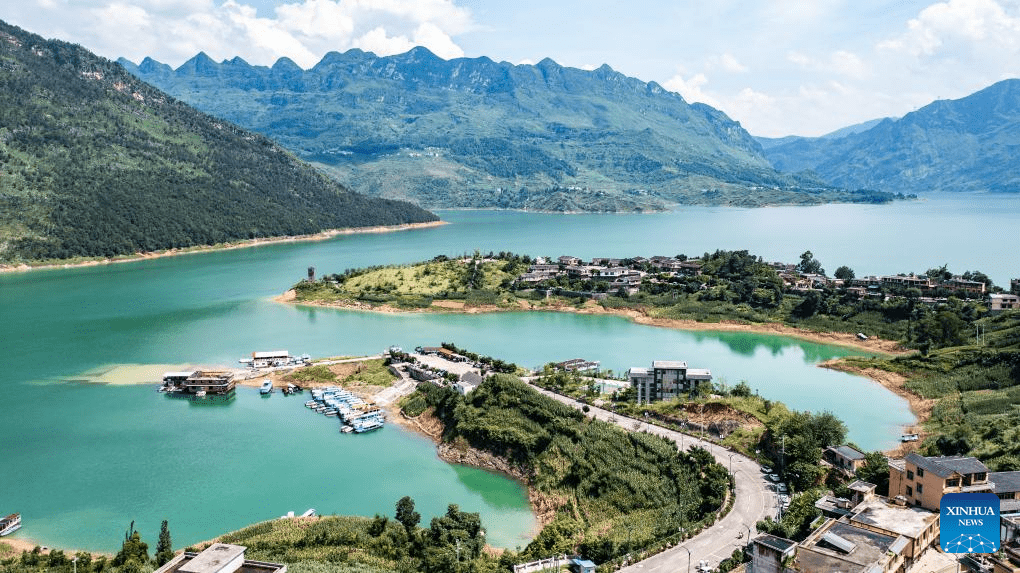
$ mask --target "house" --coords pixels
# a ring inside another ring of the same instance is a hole
[[[901,286],[909,288],[917,288],[923,291],[928,290],[935,286],[931,278],[911,275],[896,275],[894,276],[882,276],[881,281],[883,285],[888,285]]]
[[[837,519],[850,514],[853,507],[853,503],[850,499],[846,498],[835,497],[830,495],[824,495],[815,502],[814,506],[821,511],[824,516]]]
[[[628,370],[628,378],[635,391],[638,403],[658,401],[676,398],[682,393],[689,392],[699,384],[711,382],[712,378],[710,371],[706,369],[689,369],[685,361],[653,361],[652,368],[634,367]]]
[[[1009,472],[992,472],[988,474],[988,478],[993,487],[992,491],[1002,500],[1020,500],[1020,471],[1011,471]]]
[[[284,349],[279,351],[257,352],[252,352],[252,368],[263,368],[275,366],[280,366],[288,364],[291,360],[289,352]]]
[[[254,561],[245,559],[246,547],[222,543],[214,543],[200,553],[185,552],[176,556],[153,573],[286,573],[287,569],[286,565],[273,563]]]
[[[961,290],[976,294],[984,294],[986,291],[986,287],[985,283],[978,281],[966,280],[959,276],[955,276],[950,279],[943,282],[941,286],[945,288],[949,288],[955,290]]]
[[[906,541],[902,553],[908,565],[916,560],[934,544],[937,545],[940,530],[938,510],[930,511],[920,507],[913,507],[889,499],[876,496],[866,500],[854,507],[849,516],[843,519],[856,527],[886,535],[903,537]]]
[[[791,540],[768,534],[761,534],[753,539],[751,548],[753,569],[754,573],[781,573],[785,570],[784,563],[791,559],[797,550],[797,543]]]
[[[802,571],[814,572],[865,573],[889,573],[898,572],[903,569],[905,560],[904,551],[908,543],[902,536],[886,534],[862,528],[850,523],[830,519],[798,545],[791,569]]]
[[[569,266],[572,265],[579,265],[583,262],[581,258],[570,256],[561,256],[557,258],[560,264]]]
[[[484,380],[480,374],[470,371],[461,375],[458,382],[455,384],[455,388],[462,396],[466,396],[471,392],[481,385]]]
[[[829,446],[823,453],[823,458],[834,466],[853,474],[864,465],[865,459],[865,454],[848,445],[842,445],[840,446]]]
[[[990,312],[997,314],[1006,311],[1020,309],[1020,295],[1010,294],[989,294],[990,308]]]
[[[934,511],[938,511],[941,498],[944,493],[973,492],[992,492],[994,487],[988,478],[988,468],[976,458],[959,456],[943,457],[924,457],[911,452],[901,460],[890,460],[890,478],[889,493],[891,497],[902,496],[910,503]]]

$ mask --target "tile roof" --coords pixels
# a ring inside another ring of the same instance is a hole
[[[993,491],[997,494],[1001,493],[1016,492],[1020,492],[1020,471],[1012,471],[1010,472],[993,472],[988,474],[989,481],[994,483]]]
[[[910,452],[904,459],[918,467],[944,478],[956,473],[962,474],[960,475],[988,472],[988,468],[976,458],[960,456],[925,457]]]
[[[848,445],[843,445],[839,446],[830,448],[837,452],[844,457],[851,460],[857,460],[864,459],[865,455],[861,452],[854,448]]]

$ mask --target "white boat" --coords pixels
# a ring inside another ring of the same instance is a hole
[[[260,393],[264,395],[265,394],[270,394],[273,390],[273,382],[269,379],[265,379],[260,388]]]
[[[15,513],[0,519],[0,536],[5,536],[21,528],[21,514]]]

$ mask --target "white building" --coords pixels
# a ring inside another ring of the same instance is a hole
[[[638,403],[646,403],[676,398],[683,393],[689,392],[701,383],[711,382],[712,378],[710,371],[706,369],[689,369],[685,361],[653,361],[652,368],[634,367],[628,370],[628,377],[632,387],[635,391]]]

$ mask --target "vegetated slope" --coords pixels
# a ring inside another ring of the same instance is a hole
[[[939,100],[897,120],[887,118],[868,130],[838,138],[797,138],[772,146],[765,144],[765,154],[776,168],[788,172],[812,170],[825,180],[838,186],[878,188],[889,191],[908,193],[933,191],[972,192],[1020,192],[1020,171],[1014,168],[1020,158],[1020,80],[1010,78],[959,100]]]
[[[979,458],[994,471],[1020,470],[1020,311],[1011,311],[973,321],[978,328],[972,326],[959,334],[957,344],[923,354],[887,359],[846,358],[847,362],[864,367],[876,367],[910,376],[905,387],[922,398],[933,400],[932,415],[926,427],[930,434],[920,448],[925,455],[971,455]],[[952,329],[954,320],[951,316],[940,314],[939,318],[946,329]],[[976,331],[981,333],[980,344],[975,337]]]
[[[0,21],[0,261],[114,255],[262,237],[312,233],[331,228],[397,224],[436,220],[435,216],[410,204],[365,197],[351,192],[265,138],[201,113],[136,79],[119,66],[76,45],[45,39]]]
[[[607,66],[591,71],[562,67],[548,58],[536,65],[513,65],[484,58],[444,60],[423,48],[384,58],[358,50],[328,54],[314,67],[305,71],[285,57],[271,67],[251,66],[239,57],[218,64],[202,53],[175,69],[147,58],[139,66],[122,59],[120,63],[139,77],[205,111],[270,136],[302,157],[319,162],[360,192],[412,200],[429,207],[489,207],[599,211],[658,209],[677,203],[753,205],[839,201],[888,201],[891,197],[882,193],[838,191],[817,178],[780,174],[769,165],[757,143],[736,122],[709,106],[689,103],[658,85],[623,76]]]

